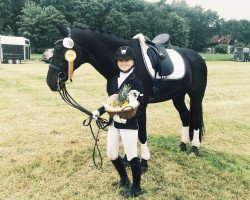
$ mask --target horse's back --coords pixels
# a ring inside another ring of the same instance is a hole
[[[184,58],[182,59],[186,59],[192,62],[192,61],[197,60],[201,62],[201,63],[205,63],[204,60],[201,55],[194,51],[190,49],[186,48],[176,48],[178,49],[174,49]]]
[[[207,67],[204,59],[201,55],[194,51],[190,49],[186,48],[177,48],[179,49],[175,49],[183,58],[186,64],[187,63],[188,63],[193,66],[200,67],[206,69],[207,69]]]

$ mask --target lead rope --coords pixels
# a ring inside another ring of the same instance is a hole
[[[99,142],[99,134],[101,129],[106,130],[106,127],[102,127],[102,124],[104,123],[100,122],[104,119],[98,118],[96,121],[97,127],[98,125],[98,130],[96,134],[95,135],[92,127],[91,122],[93,118],[92,117],[88,117],[87,119],[83,121],[83,126],[89,126],[90,128],[91,133],[95,141],[94,147],[93,150],[92,157],[94,164],[96,168],[102,168],[103,162],[101,153],[98,142]],[[97,163],[96,154],[100,159],[99,165],[98,163]]]
[[[89,117],[85,120],[83,122],[83,126],[89,126],[90,128],[91,133],[95,141],[92,157],[94,164],[96,168],[102,168],[103,162],[101,152],[99,146],[99,136],[100,130],[103,130],[107,131],[107,127],[109,124],[107,120],[100,117],[99,116],[96,120],[96,124],[98,128],[97,134],[94,134],[94,133],[91,122],[92,122],[92,113],[77,103],[68,92],[66,88],[65,83],[61,81],[60,74],[57,77],[57,79],[58,91],[63,100],[68,104],[73,107],[88,115]],[[96,156],[100,158],[100,164],[98,164],[96,160]]]

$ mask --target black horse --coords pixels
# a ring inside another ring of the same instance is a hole
[[[74,62],[74,70],[84,63],[89,63],[109,82],[113,77],[119,73],[118,69],[114,67],[113,59],[115,51],[121,46],[129,45],[134,49],[137,57],[135,64],[135,73],[141,80],[144,87],[144,96],[143,115],[138,119],[139,127],[139,139],[142,144],[146,143],[147,139],[146,126],[146,109],[148,103],[154,103],[166,101],[172,99],[175,107],[179,113],[182,123],[182,137],[180,145],[180,150],[182,151],[186,150],[186,144],[190,139],[192,142],[192,147],[191,151],[193,156],[198,156],[199,153],[198,148],[200,144],[204,127],[203,126],[202,103],[206,87],[207,79],[207,67],[203,58],[198,54],[190,49],[180,48],[175,50],[183,59],[186,71],[182,79],[174,80],[169,80],[160,81],[160,86],[157,93],[154,92],[155,80],[149,74],[144,62],[139,40],[137,39],[126,40],[111,33],[100,29],[78,28],[65,28],[60,30],[64,38],[69,37],[74,41],[74,45],[72,49],[76,52],[77,56]],[[57,76],[60,72],[66,74],[63,80],[65,83],[68,79],[68,62],[65,60],[64,55],[67,50],[63,44],[63,40],[58,40],[55,44],[53,57],[52,58],[47,76],[47,83],[52,91],[58,91]],[[189,111],[184,102],[186,93],[190,98],[190,109]]]

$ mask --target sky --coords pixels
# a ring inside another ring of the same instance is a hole
[[[220,18],[224,18],[226,20],[236,19],[237,20],[245,19],[250,21],[250,0],[186,0],[190,7],[191,6],[199,5],[206,10],[209,9],[210,9],[217,12],[220,17]],[[155,2],[159,0],[146,0],[150,2]],[[167,0],[167,3],[170,3],[174,0]]]

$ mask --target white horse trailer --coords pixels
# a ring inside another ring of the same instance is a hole
[[[13,63],[20,64],[22,60],[30,60],[30,55],[31,51],[30,42],[29,40],[23,37],[5,36],[0,35],[0,63],[7,63],[11,64]]]

